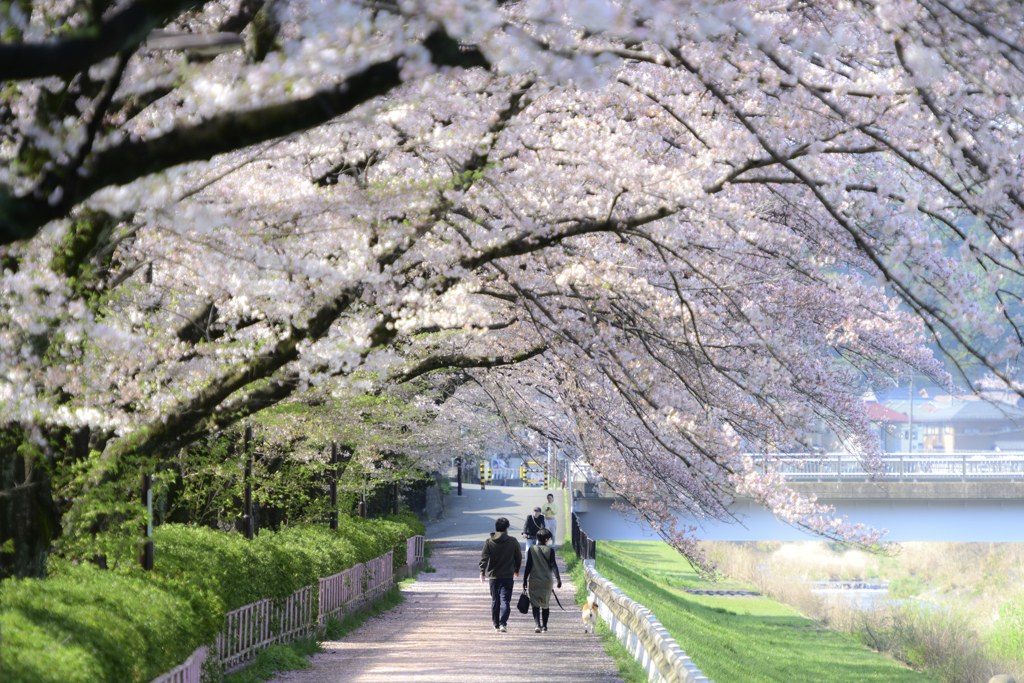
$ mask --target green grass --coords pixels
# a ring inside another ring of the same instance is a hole
[[[322,651],[322,648],[314,638],[310,637],[293,641],[287,644],[272,644],[260,652],[252,665],[243,670],[225,677],[223,683],[256,683],[275,677],[277,672],[291,670],[308,668],[310,664],[308,657]]]
[[[685,560],[663,542],[619,542],[603,541],[598,544],[597,570],[633,599],[650,609],[707,677],[722,683],[789,683],[793,681],[826,681],[834,683],[923,683],[934,680],[869,650],[852,640],[822,628],[783,605],[767,599],[691,595],[681,589],[696,587],[722,589],[724,585],[703,583]]]

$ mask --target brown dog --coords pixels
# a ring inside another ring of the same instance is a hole
[[[598,608],[595,595],[591,594],[588,598],[586,605],[582,608],[582,619],[584,626],[584,633],[592,633],[595,631],[598,613]]]

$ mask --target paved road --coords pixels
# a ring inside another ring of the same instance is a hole
[[[507,517],[511,522],[510,533],[518,537],[527,517],[535,506],[544,506],[547,493],[552,493],[559,511],[555,541],[557,545],[561,544],[568,530],[565,512],[564,490],[497,486],[488,486],[484,491],[477,486],[468,485],[463,487],[463,496],[457,496],[454,487],[451,494],[445,497],[447,519],[427,524],[427,540],[461,545],[467,543],[482,545],[488,534],[494,530],[494,521],[500,517]]]
[[[532,617],[513,610],[508,633],[495,633],[490,621],[490,599],[487,585],[479,582],[477,566],[479,550],[461,545],[436,547],[431,562],[437,573],[421,573],[416,582],[403,590],[407,601],[390,612],[372,619],[341,641],[325,643],[326,652],[315,656],[311,669],[280,674],[278,680],[293,683],[622,683],[612,659],[604,653],[599,636],[583,634],[578,612],[571,603],[574,587],[566,581],[557,593],[568,611],[552,610],[548,633],[534,634]]]

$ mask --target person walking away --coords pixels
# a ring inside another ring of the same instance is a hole
[[[547,502],[543,507],[542,511],[545,518],[545,528],[551,532],[551,544],[553,547],[556,543],[557,527],[557,508],[554,502],[554,495],[549,493],[547,496]]]
[[[551,531],[542,528],[537,534],[537,544],[528,549],[526,565],[523,577],[523,589],[528,591],[535,624],[535,633],[546,632],[550,609],[550,600],[555,581],[557,581],[557,588],[562,587],[553,547],[547,543],[552,539]]]
[[[526,546],[527,550],[536,543],[537,534],[540,530],[545,528],[545,520],[540,506],[534,508],[533,514],[527,517],[522,534],[526,539]]]
[[[479,564],[481,582],[485,582],[485,575],[490,581],[490,590],[492,601],[492,622],[496,632],[506,632],[512,592],[522,564],[522,553],[519,542],[506,534],[510,524],[508,519],[501,517],[495,521],[495,530],[484,543]]]

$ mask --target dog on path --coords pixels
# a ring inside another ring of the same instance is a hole
[[[584,627],[584,634],[591,633],[595,631],[598,612],[598,608],[595,595],[591,594],[588,598],[586,605],[582,608],[582,619]]]

